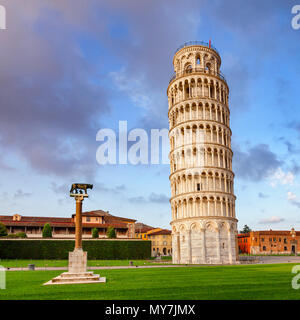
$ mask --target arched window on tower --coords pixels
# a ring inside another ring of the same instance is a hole
[[[192,71],[192,66],[190,65],[188,65],[185,70],[187,74],[188,73],[191,73]]]

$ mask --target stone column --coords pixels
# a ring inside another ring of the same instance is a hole
[[[203,227],[201,230],[202,249],[202,253],[203,263],[206,263],[206,250],[205,235],[205,230]]]
[[[76,199],[76,211],[75,234],[75,250],[78,249],[82,249],[82,204],[83,198],[79,196],[79,197],[74,198]]]
[[[73,252],[69,252],[69,273],[85,273],[87,268],[87,252],[82,251],[82,203],[85,197],[89,197],[88,196],[87,194],[70,194],[70,196],[75,198],[76,204],[75,230],[75,248]]]
[[[187,245],[188,255],[188,259],[187,263],[192,263],[192,259],[191,244],[191,230],[188,230],[187,235]]]
[[[229,228],[228,233],[228,248],[229,258],[229,262],[231,265],[233,261],[232,260],[232,246],[231,235],[231,231]]]

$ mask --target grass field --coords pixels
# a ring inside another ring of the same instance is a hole
[[[101,270],[101,276],[107,277],[107,283],[103,284],[43,286],[44,283],[61,273],[57,271],[14,271],[6,272],[7,282],[7,288],[0,291],[0,299],[97,299],[117,300],[122,299],[161,299],[165,300],[188,299],[202,299],[206,300],[217,299],[300,299],[300,290],[294,290],[291,285],[291,280],[295,275],[290,272],[294,264],[273,264],[271,265],[249,265],[225,266],[186,267],[135,269]],[[99,269],[94,272],[99,273]]]
[[[16,260],[0,259],[0,266],[12,268],[27,268],[29,264],[35,264],[36,267],[68,267],[68,260]],[[152,260],[88,260],[88,266],[128,266],[130,261],[133,261],[134,265],[142,266],[143,265],[156,265],[160,263],[160,262]],[[171,264],[171,259],[164,258],[161,262],[170,262]]]

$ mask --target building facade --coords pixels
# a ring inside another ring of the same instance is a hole
[[[293,227],[290,231],[277,231],[273,230],[265,231],[251,231],[250,233],[242,234],[238,234],[238,240],[239,252],[245,254],[264,254],[268,255],[273,254],[300,254],[300,231],[295,231]]]
[[[232,160],[230,118],[230,114],[228,102],[229,88],[224,77],[220,72],[221,59],[216,49],[209,44],[197,42],[193,42],[184,45],[176,51],[173,60],[175,74],[170,81],[167,91],[169,106],[169,135],[171,151],[169,156],[171,169],[170,177],[171,193],[172,229],[173,263],[211,264],[236,263],[237,254],[237,220],[235,216],[234,174],[232,170]]]
[[[152,256],[171,256],[172,254],[172,239],[171,230],[163,229],[159,229],[161,230],[157,230],[149,231],[148,235],[148,239],[151,240]]]
[[[136,223],[135,226],[135,237],[138,239],[146,240],[150,240],[151,242],[151,248],[152,256],[171,256],[172,254],[172,241],[171,230],[164,229],[160,228],[156,228],[146,225],[142,223]]]
[[[41,238],[43,226],[47,223],[49,223],[52,229],[52,234],[53,238],[75,238],[75,214],[73,214],[71,218],[45,217],[22,216],[18,214],[11,216],[0,216],[0,220],[6,227],[9,234],[25,232],[28,238]],[[114,216],[105,211],[99,210],[84,212],[82,214],[82,234],[83,238],[92,238],[92,228],[98,228],[100,238],[106,238],[107,227],[113,227],[116,232],[117,238],[135,238],[135,221],[137,220]]]

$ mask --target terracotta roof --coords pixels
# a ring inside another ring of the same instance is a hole
[[[107,216],[111,216],[108,212],[101,210],[93,210],[95,211],[90,211],[82,212],[82,216],[100,217]],[[74,212],[72,215],[72,217],[76,215]]]
[[[137,220],[132,219],[115,216],[112,215],[105,211],[101,210],[96,210],[92,211],[82,212],[82,216],[97,217],[106,217],[110,220],[121,220],[130,222],[134,222]],[[73,217],[75,216],[75,212],[72,216]]]
[[[238,237],[248,237],[251,235],[248,233],[242,233],[238,234]]]
[[[139,223],[135,223],[135,232],[138,233],[146,233],[151,230],[155,229],[157,229],[151,226],[146,225],[146,224],[141,223],[137,222]]]
[[[118,220],[130,222],[135,222],[136,220],[128,218],[125,218],[117,216],[110,215],[109,217],[108,215],[108,220]]]
[[[261,231],[253,231],[253,235],[256,236],[264,235],[268,236],[289,236],[291,235],[291,231],[279,230],[278,231],[274,230],[265,230]],[[250,233],[245,233],[247,234],[238,234],[238,237],[249,237],[250,235]],[[296,236],[300,236],[300,231],[296,231]]]
[[[75,227],[75,223],[74,222],[64,223],[60,223],[50,222],[48,221],[44,223],[42,222],[38,222],[34,221],[34,222],[14,221],[5,221],[0,219],[0,222],[3,222],[6,227],[14,226],[27,227],[31,227],[29,226],[36,227],[43,227],[45,223],[49,223],[52,227]],[[84,228],[99,228],[97,229],[106,228],[110,226],[111,226],[115,228],[123,229],[127,229],[128,228],[126,223],[109,223],[101,224],[87,223],[83,223],[82,226]]]
[[[266,231],[253,231],[254,235],[283,235],[291,235],[291,230],[286,231],[282,230],[277,231],[275,230],[270,230]],[[296,231],[296,235],[298,236],[300,235],[300,231]]]
[[[171,233],[171,230],[163,229],[161,230],[159,230],[149,234],[149,236],[156,235],[171,235],[172,231]]]
[[[45,217],[27,216],[21,216],[21,220],[19,221],[15,221],[13,220],[13,216],[0,216],[0,221],[19,222],[29,222],[27,223],[34,222],[41,222],[48,223],[46,222],[61,223],[68,223],[72,222],[72,220],[71,218],[67,218],[49,217]]]
[[[0,215],[0,222],[4,223],[4,225],[8,227],[13,226],[18,226],[23,227],[28,226],[43,227],[45,223],[49,223],[53,227],[75,227],[75,223],[74,223],[72,218],[47,217],[25,216],[21,216],[21,221],[13,220],[13,216],[8,216]],[[83,227],[92,228],[96,227],[97,228],[106,228],[110,226],[116,228],[120,228],[124,229],[128,228],[127,223],[117,220],[119,219],[115,219],[111,221],[106,221],[106,223],[102,224],[87,223],[83,223]]]

